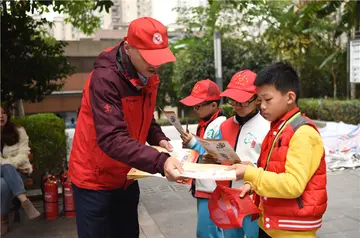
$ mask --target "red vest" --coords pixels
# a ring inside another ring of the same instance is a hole
[[[133,181],[126,179],[130,167],[122,163],[107,156],[99,147],[96,140],[96,135],[89,92],[89,87],[92,74],[91,73],[84,87],[80,113],[74,137],[69,166],[69,174],[72,181],[76,186],[87,189],[94,190],[110,190],[125,187]],[[121,98],[123,114],[123,118],[127,123],[129,133],[132,138],[138,140],[140,143],[145,144],[152,119],[156,103],[157,88],[160,80],[156,74],[148,80],[147,86],[142,89],[141,95],[137,96],[126,96]],[[132,90],[128,84],[123,83],[123,90]]]
[[[261,200],[263,209],[264,221],[264,229],[297,230],[316,230],[320,228],[322,223],[322,217],[326,210],[327,204],[326,177],[326,172],[325,155],[324,153],[318,168],[308,183],[302,195],[295,199],[287,199],[260,197],[255,194],[255,202],[258,206]],[[281,124],[272,127],[262,144],[262,148],[258,163],[258,167],[264,168],[264,170],[277,173],[281,173],[285,172],[286,156],[290,141],[295,132],[300,126],[305,125],[311,126],[316,130],[318,130],[311,120],[301,115],[298,108],[288,113],[283,123],[283,129],[281,132]],[[275,144],[268,162],[268,158],[274,139]],[[286,126],[285,121],[289,122]]]
[[[222,137],[222,139],[228,141],[229,143],[234,149],[235,151],[239,134],[241,129],[239,123],[235,123],[234,118],[234,116],[230,117],[232,118],[229,118],[221,124],[220,128]]]
[[[235,116],[233,116],[229,118],[221,124],[220,128],[222,139],[228,141],[228,142],[232,147],[235,151],[236,149],[237,141],[239,136],[240,130],[241,129],[240,124],[235,122],[234,119]],[[231,187],[231,181],[217,181],[216,183],[219,185]]]

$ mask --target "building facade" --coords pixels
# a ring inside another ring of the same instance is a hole
[[[25,114],[45,113],[44,112],[54,113],[64,119],[67,126],[71,128],[72,120],[76,123],[77,115],[77,111],[81,103],[82,91],[89,74],[93,69],[93,65],[97,56],[104,50],[109,47],[114,46],[119,43],[119,39],[101,39],[96,41],[85,39],[78,41],[69,41],[65,49],[65,54],[68,58],[71,65],[75,67],[75,73],[67,78],[65,80],[64,88],[60,91],[57,91],[48,96],[42,101],[38,103],[34,103],[24,102],[24,108]],[[126,35],[122,35],[123,38]]]

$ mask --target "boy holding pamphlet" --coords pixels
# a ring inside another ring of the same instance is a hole
[[[191,95],[181,100],[180,102],[187,106],[192,106],[199,117],[199,123],[197,129],[196,135],[202,138],[209,139],[220,139],[220,124],[226,120],[219,107],[220,101],[220,91],[216,83],[208,79],[197,82],[192,90]],[[216,186],[216,181],[196,179],[198,180],[193,180],[192,189],[194,197],[197,198],[197,209],[198,213],[197,230],[197,238],[207,238],[209,237],[218,238],[223,238],[222,230],[219,228],[211,221],[208,206],[208,200]],[[206,152],[188,130],[180,134],[184,145],[191,149],[199,151],[200,155],[198,163],[203,163],[201,156]]]
[[[258,223],[260,228],[259,237],[316,237],[316,231],[321,227],[322,219],[327,207],[326,172],[326,168],[323,144],[321,137],[314,123],[306,117],[302,116],[297,104],[299,96],[299,79],[294,69],[285,63],[276,63],[262,70],[257,76],[255,82],[261,102],[262,115],[271,122],[271,129],[265,138],[261,149],[261,153],[257,163],[258,168],[249,165],[239,164],[233,165],[230,169],[236,170],[237,179],[246,181],[242,188],[242,196],[246,193],[254,193],[255,203],[261,210]]]

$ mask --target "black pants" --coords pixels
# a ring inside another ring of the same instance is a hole
[[[138,209],[139,197],[139,186],[136,181],[125,190],[123,189],[119,189],[107,191],[100,191],[83,189],[78,187],[73,184],[73,190],[75,203],[76,215],[78,238],[138,238],[139,236]]]
[[[265,231],[260,228],[259,229],[259,238],[270,238],[272,237],[268,235]]]

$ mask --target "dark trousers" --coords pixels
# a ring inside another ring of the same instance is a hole
[[[127,190],[119,189],[107,191],[102,190],[100,191],[83,189],[78,187],[73,184],[73,190],[75,203],[78,238],[138,238],[139,236],[138,209],[139,197],[139,186],[136,180],[134,183],[127,187]]]
[[[259,229],[259,238],[270,238],[272,237],[268,235],[265,231],[260,228]]]

